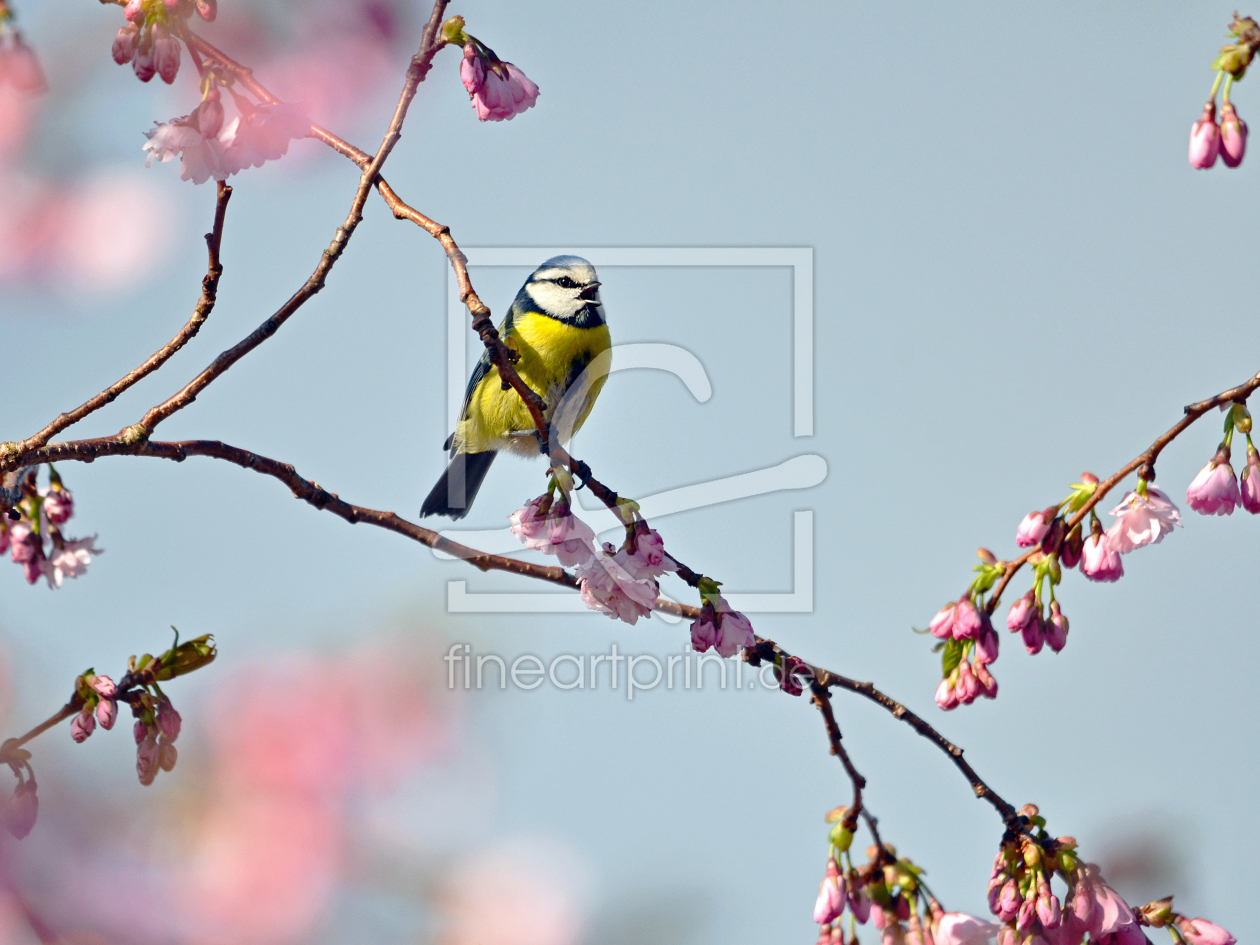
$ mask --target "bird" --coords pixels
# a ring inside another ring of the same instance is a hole
[[[563,255],[547,259],[525,281],[498,329],[503,341],[516,355],[514,366],[521,379],[543,398],[553,433],[562,445],[583,425],[603,386],[611,361],[611,343],[595,268],[581,256]],[[451,460],[423,503],[420,517],[438,515],[460,520],[468,512],[498,451],[533,457],[540,451],[540,439],[528,408],[515,390],[504,386],[487,350],[472,372],[456,428],[443,445]]]

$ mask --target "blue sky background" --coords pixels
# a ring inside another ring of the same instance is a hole
[[[715,394],[699,405],[667,374],[638,371],[613,376],[575,449],[613,487],[637,496],[820,453],[830,469],[823,485],[675,515],[655,523],[681,558],[736,591],[788,591],[792,511],[815,510],[814,612],[753,616],[757,630],[821,665],[875,683],[936,723],[1004,797],[1039,804],[1055,833],[1076,835],[1087,859],[1148,850],[1168,881],[1182,912],[1212,917],[1244,941],[1260,932],[1249,897],[1260,873],[1246,852],[1260,840],[1250,809],[1257,772],[1255,560],[1260,523],[1245,513],[1209,520],[1184,508],[1184,489],[1220,439],[1216,414],[1190,430],[1160,458],[1157,481],[1183,508],[1185,529],[1131,556],[1116,586],[1066,576],[1059,595],[1073,628],[1065,652],[1029,657],[1007,636],[995,667],[1001,696],[945,715],[931,701],[940,667],[928,641],[909,632],[967,586],[977,544],[1010,557],[1019,518],[1062,498],[1083,469],[1105,477],[1179,419],[1182,406],[1242,381],[1260,368],[1260,332],[1247,287],[1257,245],[1250,222],[1255,165],[1192,172],[1184,152],[1232,6],[1119,3],[884,5],[814,0],[781,4],[465,4],[450,11],[541,86],[539,106],[507,124],[476,123],[448,49],[421,90],[386,175],[400,194],[471,246],[808,246],[815,258],[816,436],[791,436],[791,281],[786,269],[617,270],[601,274],[613,340],[682,344],[705,364]],[[411,850],[477,848],[541,836],[579,865],[590,940],[686,942],[805,940],[825,855],[823,814],[851,793],[811,706],[770,692],[560,692],[474,694],[462,761],[485,794],[462,792],[452,815],[427,783],[411,784],[388,808],[394,838]],[[445,582],[464,577],[475,591],[532,590],[518,578],[479,574],[388,533],[346,523],[293,501],[278,483],[223,464],[116,458],[62,470],[79,503],[76,524],[107,548],[86,577],[53,594],[0,567],[0,618],[14,685],[4,730],[15,733],[57,705],[74,674],[162,644],[168,624],[218,637],[220,662],[183,685],[188,759],[198,751],[197,704],[233,668],[309,650],[337,654],[379,634],[409,633],[439,654],[450,640],[501,653],[678,652],[687,628],[654,619],[630,629],[595,615],[448,615]],[[269,341],[162,428],[162,438],[216,437],[285,461],[351,501],[412,516],[443,465],[447,266],[438,244],[375,200],[326,289]],[[18,6],[29,39],[44,51],[56,109],[41,118],[25,161],[67,177],[120,172],[152,189],[169,224],[168,252],[120,289],[13,283],[0,287],[2,439],[23,438],[136,365],[183,324],[197,296],[214,196],[165,165],[143,170],[140,131],[191,106],[195,92],[187,67],[172,89],[142,86],[107,58],[117,11],[68,0]],[[234,178],[219,304],[200,336],[162,371],[71,432],[100,436],[132,422],[278,307],[306,279],[345,214],[358,179],[354,167],[312,142],[296,142],[290,158]],[[874,706],[841,693],[836,714],[886,838],[921,865],[946,907],[980,913],[1001,824],[941,754]],[[179,769],[145,794],[134,782],[125,738],[74,746],[57,734],[36,744],[42,783],[94,777],[139,817],[151,792],[177,791]],[[347,889],[320,926],[324,941],[404,940],[413,933],[403,904]],[[544,485],[541,463],[498,462],[469,522],[492,528]],[[380,142],[413,39],[404,33],[395,49],[395,75],[338,131],[367,149]],[[508,305],[525,270],[484,270],[473,278],[497,317]],[[281,23],[305,10],[295,3],[261,8]],[[1243,81],[1234,100],[1250,118],[1253,81]]]

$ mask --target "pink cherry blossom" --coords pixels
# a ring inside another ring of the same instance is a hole
[[[1003,922],[1008,922],[1016,917],[1022,904],[1022,900],[1019,894],[1018,887],[1014,879],[1010,879],[1003,887],[999,896],[996,913]]]
[[[178,755],[178,750],[174,744],[163,736],[158,739],[158,745],[157,758],[158,766],[163,770],[169,772],[175,767]]]
[[[848,896],[848,905],[850,912],[859,923],[864,924],[868,921],[872,907],[872,903],[864,887],[855,891],[850,890]]]
[[[200,105],[194,111],[197,121],[197,126],[203,137],[208,138],[216,137],[222,129],[224,118],[224,111],[221,99],[221,95],[217,87],[211,87]]]
[[[1191,508],[1204,515],[1230,515],[1241,500],[1236,478],[1229,460],[1229,450],[1223,449],[1198,474],[1187,489],[1187,501]]]
[[[152,30],[148,29],[141,32],[132,62],[134,73],[139,80],[148,83],[157,72],[157,65],[155,47],[153,40]]]
[[[1089,579],[1096,582],[1114,582],[1124,575],[1121,554],[1110,549],[1106,537],[1100,532],[1085,539],[1080,566],[1081,572]]]
[[[1110,550],[1121,553],[1128,553],[1144,545],[1158,543],[1176,526],[1180,525],[1180,512],[1167,496],[1155,486],[1148,485],[1145,497],[1135,491],[1129,492],[1111,513],[1117,520],[1106,532],[1107,545]]]
[[[92,734],[96,726],[96,719],[91,709],[84,705],[84,709],[75,716],[71,726],[71,733],[73,740],[77,743],[82,743]]]
[[[1221,134],[1215,118],[1215,100],[1206,103],[1200,118],[1192,124],[1189,147],[1189,162],[1195,169],[1208,169],[1215,164],[1220,149]]]
[[[1079,523],[1065,539],[1059,550],[1061,566],[1065,569],[1071,569],[1078,565],[1083,551],[1082,532]]]
[[[1220,158],[1227,167],[1234,168],[1240,165],[1245,155],[1248,130],[1246,123],[1238,116],[1232,103],[1224,102],[1221,107],[1220,128],[1221,139],[1220,144]]]
[[[307,137],[312,123],[301,106],[289,103],[280,103],[273,105],[256,105],[246,114],[232,120],[220,133],[219,137],[225,146],[224,158],[233,175],[248,167],[259,167],[268,160],[277,160],[286,154],[291,140]]]
[[[210,22],[214,21],[217,15],[217,0],[195,0],[195,6],[198,14],[205,22]]]
[[[980,919],[964,913],[950,912],[944,914],[938,921],[934,934],[935,945],[983,945],[995,937],[1001,925]]]
[[[1236,940],[1233,935],[1221,927],[1203,918],[1187,919],[1182,918],[1176,923],[1177,927],[1192,945],[1235,945]]]
[[[602,551],[577,569],[582,599],[588,607],[632,625],[641,617],[649,617],[656,604],[658,593],[655,581],[650,578],[645,581],[636,581],[616,558]]]
[[[42,511],[53,524],[62,525],[72,517],[74,508],[74,502],[72,494],[64,488],[47,487],[39,490],[39,494],[43,497]]]
[[[691,642],[692,648],[697,652],[705,652],[715,644],[717,637],[716,615],[703,612],[690,626]]]
[[[151,166],[154,158],[162,162],[167,162],[177,157],[181,159],[181,179],[200,184],[210,179],[224,180],[233,172],[225,156],[225,145],[222,131],[215,137],[205,137],[190,114],[158,125],[144,133],[148,139],[141,149],[147,151],[146,166]]]
[[[1242,472],[1239,485],[1240,495],[1240,503],[1250,514],[1260,514],[1260,455],[1254,447],[1249,447],[1247,465]],[[0,553],[3,553],[3,547],[0,547]]]
[[[729,658],[741,650],[751,647],[755,644],[755,635],[750,621],[741,613],[730,609],[723,597],[717,609],[719,619],[717,636],[713,645],[721,657]]]
[[[61,587],[65,578],[76,578],[85,573],[93,555],[100,555],[104,550],[95,548],[95,542],[98,536],[93,536],[89,538],[65,541],[60,548],[55,549],[49,563],[50,567],[46,575],[50,587]]]
[[[1033,590],[1029,590],[1025,595],[1012,604],[1008,613],[1007,624],[1009,631],[1022,631],[1035,617],[1035,594]]]
[[[3,819],[6,829],[17,839],[23,839],[28,836],[36,822],[38,814],[38,801],[36,783],[33,778],[19,784],[0,815]]]
[[[1052,516],[1047,518],[1047,511],[1038,511],[1027,514],[1017,528],[1016,540],[1019,547],[1031,547],[1040,543],[1049,530]]]
[[[975,639],[979,637],[985,622],[973,602],[965,596],[958,603],[953,626],[953,634],[955,639]]]
[[[117,64],[122,65],[132,62],[136,54],[140,38],[140,29],[135,23],[129,22],[118,30],[112,45],[111,54]]]
[[[494,121],[509,120],[536,104],[539,93],[538,88],[521,70],[511,63],[496,60],[492,62],[485,61],[477,49],[471,43],[465,46],[465,57],[461,64],[461,78],[472,100],[472,105],[481,121]]]
[[[525,507],[514,512],[509,518],[511,524],[510,529],[517,539],[530,548],[541,550],[541,546],[547,544],[547,514],[550,508],[551,497],[548,493],[531,500]]]

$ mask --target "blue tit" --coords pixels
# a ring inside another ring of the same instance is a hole
[[[542,396],[553,435],[563,445],[582,426],[602,388],[611,360],[611,345],[595,269],[587,260],[574,256],[557,256],[546,261],[528,277],[498,329],[502,339],[516,354],[515,369],[529,387]],[[471,376],[457,426],[444,445],[451,455],[448,466],[423,503],[420,516],[443,515],[456,520],[466,515],[498,451],[530,456],[539,454],[540,440],[529,410],[515,390],[505,387],[487,352],[482,355]]]

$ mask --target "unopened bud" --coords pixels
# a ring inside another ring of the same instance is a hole
[[[993,553],[986,548],[982,547],[977,550],[977,555],[984,564],[991,565],[996,564],[997,560]]]
[[[846,852],[850,849],[854,835],[852,831],[841,823],[835,823],[829,834],[829,839],[832,845],[837,848],[840,852]]]
[[[1148,925],[1157,928],[1165,927],[1173,916],[1172,907],[1173,897],[1166,898],[1148,903],[1137,910]]]
[[[443,42],[463,46],[469,41],[467,36],[464,32],[465,21],[462,16],[454,16],[444,21],[440,29],[440,37]]]

